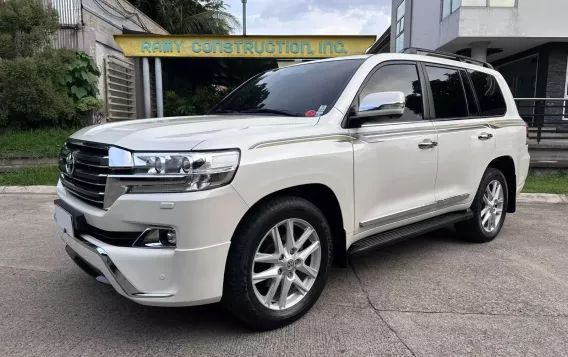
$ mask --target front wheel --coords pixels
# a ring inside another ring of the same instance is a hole
[[[318,208],[308,201],[297,197],[281,197],[268,202],[257,208],[245,221],[233,238],[227,262],[223,298],[226,307],[234,314],[250,326],[261,329],[271,329],[281,327],[294,321],[306,313],[318,299],[325,285],[331,264],[332,250],[331,232],[325,217]]]
[[[470,241],[483,243],[491,241],[496,238],[502,228],[506,217],[508,201],[508,191],[507,182],[502,172],[493,168],[488,168],[484,174],[477,192],[471,207],[474,217],[466,221],[456,224],[457,231],[462,234]]]

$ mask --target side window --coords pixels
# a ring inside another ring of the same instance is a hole
[[[470,76],[478,99],[482,117],[483,116],[501,116],[505,115],[507,108],[502,92],[495,78],[491,75],[486,73],[475,71],[469,71]]]
[[[405,111],[404,115],[399,118],[393,118],[393,121],[402,122],[423,120],[423,112],[422,91],[419,78],[417,66],[413,64],[394,64],[384,66],[375,72],[366,84],[359,97],[359,103],[368,95],[372,93],[383,92],[402,92],[406,97]],[[385,122],[383,119],[381,122]]]
[[[468,73],[464,70],[460,70],[460,72],[466,95],[468,106],[469,112],[470,117],[479,116],[479,114],[472,87],[468,78]]]
[[[433,98],[436,117],[437,119],[460,118],[469,117],[467,105],[459,70],[455,69],[426,66],[427,73],[429,80]]]

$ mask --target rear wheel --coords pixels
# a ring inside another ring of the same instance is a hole
[[[275,199],[264,204],[248,217],[233,239],[227,262],[223,300],[227,308],[251,327],[263,329],[278,328],[294,321],[306,313],[318,299],[324,287],[331,265],[332,249],[330,228],[324,216],[318,208],[308,201],[297,197],[284,197]]]
[[[467,221],[456,224],[456,228],[458,232],[464,235],[466,239],[476,242],[488,242],[494,239],[499,233],[504,223],[507,211],[508,197],[508,191],[506,179],[501,171],[493,168],[488,168],[484,174],[477,192],[471,207],[474,217]]]

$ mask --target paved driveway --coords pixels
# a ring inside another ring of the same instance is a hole
[[[140,306],[121,297],[110,288],[92,280],[75,266],[67,256],[52,221],[52,196],[0,196],[0,356],[226,356],[494,356],[559,356],[568,354],[568,205],[522,205],[517,214],[510,216],[500,238],[489,244],[477,245],[460,242],[451,230],[441,231],[384,249],[364,258],[357,259],[349,269],[334,269],[324,294],[310,313],[297,323],[279,330],[263,333],[249,331],[228,315],[217,305],[192,308],[156,308]]]

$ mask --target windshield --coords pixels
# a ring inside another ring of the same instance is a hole
[[[328,61],[312,63],[272,70],[254,77],[223,100],[212,110],[212,114],[262,113],[267,114],[308,117],[325,115],[332,107],[357,69],[358,69],[365,59],[351,59],[347,60]]]

